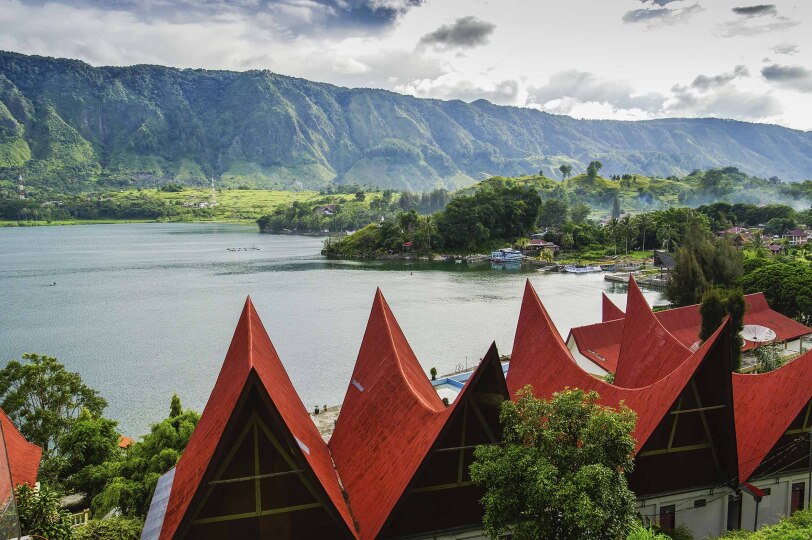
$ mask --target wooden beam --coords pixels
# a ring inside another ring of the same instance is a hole
[[[708,443],[703,443],[699,444],[679,447],[674,447],[662,449],[646,451],[638,454],[638,457],[644,457],[684,452],[710,448],[712,449],[712,444]]]
[[[465,481],[459,482],[423,487],[409,490],[408,494],[413,494],[445,490],[474,485],[474,481]]]
[[[671,411],[670,414],[675,415],[681,414],[701,412],[722,409],[726,407],[726,405],[716,405],[718,406],[713,406],[697,408],[692,409],[680,410]]]
[[[264,516],[286,513],[290,513],[298,511],[319,508],[324,506],[319,502],[279,508],[257,512],[253,512],[198,519],[193,521],[191,525],[201,525],[213,523],[232,521],[243,519],[256,518]]]
[[[222,484],[235,483],[245,481],[250,481],[259,479],[263,479],[282,476],[293,474],[299,474],[303,472],[302,470],[294,470],[290,471],[286,471],[275,473],[271,473],[252,476],[237,478],[233,479],[217,480],[210,481],[207,485],[218,485]]]

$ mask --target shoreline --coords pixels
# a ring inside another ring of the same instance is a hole
[[[101,219],[99,220],[67,220],[45,221],[18,221],[0,220],[0,228],[19,228],[40,227],[63,226],[94,225],[144,224],[148,223],[177,224],[190,223],[188,224],[206,223],[213,224],[256,225],[256,221],[251,219],[241,220],[215,220],[209,219],[187,220],[145,219]]]

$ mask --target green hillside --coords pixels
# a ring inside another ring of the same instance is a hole
[[[635,122],[577,120],[521,108],[497,106],[482,100],[471,103],[421,99],[380,90],[342,88],[262,71],[228,72],[146,66],[96,68],[82,62],[0,52],[0,180],[12,180],[20,171],[31,185],[69,191],[130,187],[154,187],[170,181],[201,187],[215,177],[223,187],[314,189],[333,183],[371,184],[386,188],[426,191],[438,187],[456,190],[493,175],[516,176],[538,173],[558,178],[558,166],[568,162],[577,176],[593,158],[603,162],[605,176],[635,173],[664,177],[683,176],[696,169],[735,166],[749,174],[792,181],[812,178],[812,134],[775,126],[713,119],[677,119]]]

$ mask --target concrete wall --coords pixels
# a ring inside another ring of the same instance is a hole
[[[710,536],[720,535],[726,530],[727,510],[728,498],[731,492],[728,488],[714,488],[659,496],[638,500],[636,508],[644,520],[654,524],[659,523],[659,515],[661,506],[675,505],[675,526],[685,525],[690,528],[697,540]],[[704,500],[705,506],[696,506],[697,501]]]
[[[804,509],[806,507],[809,495],[808,472],[803,472],[790,475],[754,481],[750,483],[761,489],[770,489],[770,494],[764,497],[758,506],[758,527],[777,522],[783,516],[789,515],[790,509],[792,484],[801,483],[805,485]],[[742,529],[754,530],[756,504],[752,496],[745,494],[743,501],[742,516]]]

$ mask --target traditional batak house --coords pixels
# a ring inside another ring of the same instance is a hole
[[[721,531],[727,503],[726,496],[737,487],[738,465],[730,371],[730,333],[727,321],[697,351],[690,352],[668,372],[660,376],[657,353],[648,359],[637,358],[638,369],[656,381],[637,388],[624,388],[604,382],[581,369],[558,333],[541,301],[528,281],[518,323],[507,381],[511,395],[526,385],[532,386],[535,396],[546,398],[568,387],[599,392],[601,404],[616,407],[623,403],[637,413],[638,421],[633,435],[636,441],[634,470],[629,476],[629,484],[638,497],[638,513],[668,529],[680,523],[680,510],[687,505],[697,505],[691,522],[698,538]],[[641,327],[639,334],[630,336],[639,347],[649,347],[644,341],[651,339],[650,328]]]
[[[499,405],[508,395],[498,354],[493,346],[450,407],[443,403],[416,358],[382,294],[378,290],[355,367],[329,447],[348,497],[361,539],[418,537],[445,538],[470,538],[465,532],[481,530],[482,509],[479,500],[485,493],[471,483],[468,471],[475,445],[495,443],[500,440]]]
[[[308,539],[312,538],[482,540],[482,489],[470,482],[469,470],[475,445],[499,443],[502,435],[498,418],[500,404],[528,384],[543,399],[569,387],[598,392],[602,404],[615,407],[625,404],[637,413],[635,467],[628,474],[629,484],[636,494],[638,515],[667,529],[686,524],[698,538],[771,522],[801,507],[809,493],[806,464],[812,450],[812,351],[777,370],[761,375],[731,374],[732,338],[728,319],[702,344],[687,339],[695,330],[689,310],[672,320],[653,313],[632,279],[625,314],[604,297],[603,322],[593,326],[605,340],[587,351],[564,342],[531,284],[527,282],[507,378],[494,345],[477,368],[454,379],[458,393],[441,400],[419,363],[380,291],[376,294],[364,337],[332,438],[325,444],[293,387],[249,299],[246,303],[221,371],[199,424],[177,465],[159,479],[142,535],[142,540],[241,538]],[[612,360],[613,385],[585,369],[599,357]],[[758,296],[749,296],[749,306],[758,306]]]
[[[597,375],[616,373],[628,315],[626,315],[603,294],[603,322],[571,329],[567,342],[568,347],[582,368]],[[765,345],[780,345],[786,354],[802,353],[805,337],[812,333],[812,329],[771,309],[762,293],[745,295],[746,310],[744,317],[743,345],[742,350],[746,360],[755,348]],[[698,347],[701,318],[698,304],[656,312],[654,316],[671,337],[684,346],[693,350]],[[632,278],[630,282],[627,300],[627,309],[634,309],[635,321],[651,312],[642,294]],[[627,348],[627,353],[640,356],[644,351],[637,351]]]
[[[472,484],[468,471],[475,446],[500,441],[499,404],[509,397],[497,351],[493,346],[449,407],[438,396],[413,353],[380,291],[378,290],[358,359],[330,445],[325,444],[295,391],[249,299],[246,304],[220,374],[199,423],[177,466],[159,479],[141,539],[272,538],[276,539],[347,538],[363,539],[421,537],[457,539],[480,537],[483,491]]]

